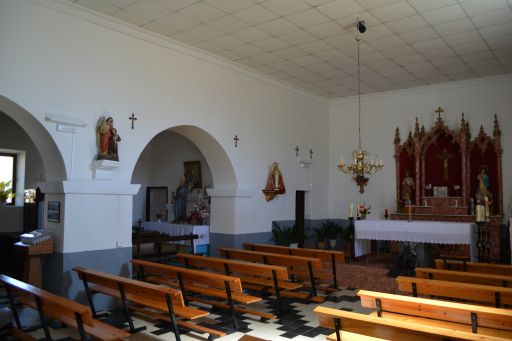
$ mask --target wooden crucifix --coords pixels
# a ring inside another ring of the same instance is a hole
[[[131,119],[131,128],[133,131],[134,127],[134,121],[135,121],[138,119],[136,118],[134,113],[133,112],[129,118],[130,121]]]
[[[297,158],[299,155],[299,150],[300,150],[298,146],[297,145],[295,149],[296,155]]]
[[[454,156],[454,154],[448,152],[446,148],[444,148],[442,153],[440,154],[438,154],[438,158],[442,160],[443,162],[443,178],[445,181],[449,180],[448,165],[448,160]]]
[[[238,143],[239,139],[237,135],[234,135],[236,136],[232,139],[235,141],[235,148],[237,148]]]
[[[441,120],[441,113],[442,113],[445,111],[440,107],[439,106],[435,112],[438,113],[438,120]]]

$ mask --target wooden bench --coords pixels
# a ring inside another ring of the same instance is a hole
[[[421,323],[427,326],[435,326],[448,328],[453,330],[466,332],[470,331],[479,335],[485,336],[498,337],[505,339],[512,339],[512,311],[504,309],[500,309],[475,305],[443,301],[377,292],[361,290],[357,294],[360,298],[362,307],[375,309],[377,311],[372,314],[383,318],[395,320]]]
[[[282,312],[281,293],[286,293],[303,287],[298,283],[293,283],[288,281],[288,272],[286,267],[253,263],[243,261],[212,257],[208,257],[186,254],[177,254],[176,259],[182,263],[188,268],[198,268],[228,275],[233,275],[240,278],[244,287],[249,289],[269,291],[276,295],[276,303],[275,307],[276,313]]]
[[[405,319],[391,319],[378,317],[378,316],[355,313],[321,306],[317,306],[313,311],[318,314],[320,326],[327,328],[335,329],[335,333],[326,337],[329,340],[337,341],[344,340],[352,341],[367,340],[417,341],[439,341],[448,339],[453,340],[487,340],[491,341],[505,340],[501,337],[489,336],[485,336],[467,331],[454,330],[449,327],[442,324],[432,323],[428,323],[427,319],[421,323],[416,321]]]
[[[273,253],[243,250],[228,248],[218,248],[219,251],[222,256],[228,259],[235,259],[253,262],[273,265],[286,266],[291,274],[292,272],[298,270],[306,271],[311,285],[311,295],[304,295],[300,293],[289,293],[293,297],[303,299],[309,299],[315,302],[323,302],[325,298],[317,295],[317,292],[315,282],[316,278],[315,273],[322,270],[321,260],[317,258],[294,256],[277,254]]]
[[[208,312],[192,308],[186,306],[181,292],[172,288],[168,288],[119,276],[83,268],[77,267],[72,269],[77,272],[84,285],[85,293],[94,317],[96,313],[92,297],[92,293],[100,293],[120,299],[122,304],[122,308],[130,328],[130,332],[134,333],[145,329],[145,327],[135,329],[130,311],[133,310],[155,318],[171,322],[173,327],[176,340],[180,341],[180,336],[178,325],[203,333],[207,333],[217,336],[226,336],[225,332],[206,327],[190,322],[192,320],[209,315]],[[177,320],[178,316],[182,320]]]
[[[453,282],[410,277],[397,276],[398,290],[412,293],[414,297],[421,295],[430,295],[439,296],[451,299],[467,300],[487,304],[494,304],[498,308],[505,304],[512,305],[512,288],[506,288],[502,287],[476,284]]]
[[[125,337],[130,336],[128,332],[119,329],[97,320],[93,318],[91,310],[88,307],[65,298],[53,294],[31,285],[12,278],[5,275],[0,275],[0,280],[4,285],[8,298],[16,326],[13,330],[13,333],[17,338],[27,340],[37,340],[26,333],[23,328],[16,307],[17,301],[38,311],[40,322],[43,328],[46,339],[51,341],[51,336],[47,319],[50,318],[57,320],[67,325],[78,329],[81,340],[89,340],[87,335],[91,336],[99,340],[120,340]]]
[[[435,259],[435,265],[437,269],[453,270],[471,272],[493,274],[507,276],[512,276],[512,265],[498,264],[487,263],[471,262],[458,261],[454,260]]]
[[[344,252],[337,251],[301,248],[293,248],[282,246],[270,245],[266,244],[244,243],[243,245],[246,250],[265,252],[306,257],[319,258],[323,266],[323,271],[315,273],[317,278],[326,278],[332,280],[332,288],[338,289],[337,280],[337,266],[345,264],[345,257]]]
[[[249,295],[243,292],[241,281],[238,277],[185,268],[141,260],[131,260],[134,267],[138,274],[138,279],[157,284],[164,284],[181,290],[184,300],[186,306],[189,301],[196,301],[223,308],[229,310],[232,317],[234,328],[238,329],[237,319],[235,312],[250,314],[270,319],[277,317],[275,315],[235,305],[235,302],[247,305],[261,301],[261,298]],[[205,299],[202,296],[224,299],[228,303],[223,303],[216,300]],[[200,297],[196,296],[191,293],[200,295]]]
[[[183,241],[190,240],[190,246],[193,251],[193,243],[196,238],[197,240],[199,236],[196,234],[192,234],[177,236],[172,236],[154,231],[145,231],[141,232],[132,233],[132,243],[134,247],[135,251],[134,258],[138,259],[143,257],[147,257],[147,255],[143,255],[141,252],[141,245],[148,244],[152,244],[156,249],[156,254],[150,254],[149,256],[154,256],[161,260],[163,256],[168,256],[170,253],[162,252],[162,245],[174,241]],[[170,254],[175,254],[177,253],[175,252]]]
[[[417,278],[433,279],[447,281],[469,283],[486,285],[508,287],[512,287],[512,276],[504,276],[500,275],[476,273],[472,272],[456,271],[438,269],[424,268],[416,268],[415,270]]]

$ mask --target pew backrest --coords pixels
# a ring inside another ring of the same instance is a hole
[[[277,280],[288,280],[288,272],[287,268],[283,266],[269,265],[255,263],[237,260],[232,260],[223,258],[209,257],[187,254],[180,253],[176,255],[176,259],[187,266],[195,268],[203,268],[226,274],[237,274],[254,276],[272,279],[274,272]]]
[[[237,259],[260,263],[292,267],[302,267],[307,269],[309,265],[315,271],[321,271],[322,267],[320,259],[316,258],[308,257],[294,256],[277,254],[265,252],[252,251],[229,248],[219,248],[218,250],[223,257],[230,259]]]
[[[343,330],[353,333],[396,341],[426,341],[450,339],[461,340],[504,340],[500,337],[486,336],[464,331],[456,330],[439,325],[420,323],[412,321],[390,319],[340,310],[321,306],[317,306],[313,311],[318,315],[320,326],[333,329],[337,331]]]
[[[436,269],[426,268],[416,268],[415,271],[418,278],[434,279],[448,281],[469,283],[487,285],[508,287],[512,287],[512,276],[507,276],[491,274],[487,274],[470,272]]]
[[[455,299],[462,299],[492,304],[499,308],[503,304],[512,304],[512,288],[508,288],[476,284],[453,282],[401,276],[396,277],[399,291],[410,292],[413,296],[422,295],[432,295]]]
[[[304,248],[295,248],[265,244],[249,243],[244,243],[243,245],[246,250],[252,251],[256,251],[280,254],[287,255],[292,255],[296,256],[318,258],[324,263],[333,263],[340,264],[344,264],[345,260],[344,252],[339,251],[325,250],[314,249]]]
[[[129,300],[143,305],[152,307],[156,309],[161,309],[162,305],[165,304],[167,295],[171,298],[173,306],[181,307],[185,306],[182,294],[177,290],[127,278],[80,267],[76,267],[72,269],[77,272],[80,279],[107,288],[118,291],[121,284],[126,295],[129,296]]]
[[[512,276],[512,265],[498,264],[487,263],[471,262],[466,262],[453,260],[435,259],[435,265],[437,269],[453,270],[471,272],[492,274],[499,275],[508,276]]]
[[[239,293],[243,292],[240,278],[236,277],[191,269],[141,260],[135,259],[131,261],[136,269],[145,274],[150,273],[150,274],[166,276],[166,277],[179,278],[181,277],[184,282],[191,281],[189,282],[199,283],[216,289],[225,290],[226,283],[229,285],[230,291]]]
[[[498,329],[512,331],[512,310],[501,309],[476,305],[414,297],[377,292],[363,290],[359,290],[357,294],[360,298],[362,307],[376,309],[379,316],[382,311],[407,315],[423,317],[435,320],[447,321],[469,325],[474,324],[474,330],[476,333],[478,327]]]

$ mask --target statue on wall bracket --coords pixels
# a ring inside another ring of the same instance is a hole
[[[118,148],[118,142],[122,141],[114,126],[113,117],[109,117],[101,116],[98,121],[96,128],[96,132],[98,151],[97,155],[96,160],[104,160],[119,161]]]
[[[270,201],[278,194],[285,194],[285,189],[284,180],[281,171],[279,170],[278,163],[274,162],[268,176],[266,187],[262,191],[264,194],[266,201]]]

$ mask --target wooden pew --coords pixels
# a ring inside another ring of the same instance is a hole
[[[431,295],[445,297],[449,299],[459,299],[472,301],[487,304],[494,304],[498,308],[505,304],[512,305],[512,288],[506,288],[502,287],[476,284],[453,282],[410,277],[398,276],[397,281],[399,290],[412,293],[414,297],[421,295]]]
[[[439,341],[448,339],[453,340],[487,340],[491,341],[505,340],[501,337],[487,336],[473,333],[470,331],[463,331],[455,330],[441,324],[437,325],[433,323],[426,324],[413,321],[382,318],[377,316],[355,313],[321,306],[317,306],[313,311],[318,314],[320,326],[335,329],[335,333],[327,337],[328,340],[347,340],[351,341],[368,340],[413,341]]]
[[[134,333],[145,329],[145,327],[135,329],[130,310],[133,310],[155,318],[171,322],[172,323],[176,340],[181,341],[178,325],[203,333],[207,333],[217,336],[226,336],[225,332],[201,326],[188,321],[209,315],[208,312],[188,307],[184,303],[183,297],[180,291],[170,288],[160,286],[119,276],[83,268],[81,267],[76,267],[72,269],[77,272],[84,285],[86,295],[94,317],[96,314],[92,297],[92,293],[100,293],[117,298],[121,300],[123,310],[132,333]],[[177,317],[183,319],[178,321]]]
[[[93,318],[91,310],[88,307],[65,298],[53,294],[31,285],[12,278],[5,275],[0,275],[0,280],[4,285],[9,301],[16,327],[13,329],[13,333],[17,338],[28,340],[34,339],[23,330],[16,307],[16,301],[37,310],[39,314],[41,324],[45,334],[46,339],[51,340],[51,336],[47,319],[52,318],[61,322],[67,325],[78,329],[81,340],[89,340],[87,335],[99,340],[120,340],[125,337],[129,336],[129,332],[124,331]]]
[[[186,254],[177,254],[175,259],[182,263],[188,268],[197,268],[224,274],[229,276],[233,275],[240,278],[244,287],[249,289],[270,291],[276,295],[276,312],[280,312],[282,307],[281,302],[281,293],[285,293],[301,288],[302,284],[289,282],[287,268],[282,266],[268,265],[228,259],[212,257],[208,257]]]
[[[332,280],[332,288],[338,289],[337,280],[337,266],[345,263],[345,259],[344,252],[337,251],[302,248],[293,248],[266,244],[244,243],[243,245],[246,250],[265,252],[297,256],[306,257],[318,258],[321,260],[323,267],[323,271],[315,273],[317,278],[326,278]]]
[[[219,251],[222,256],[228,259],[236,259],[259,263],[283,266],[288,267],[290,273],[299,270],[299,271],[304,269],[307,273],[311,284],[311,293],[308,297],[299,293],[290,293],[291,296],[302,299],[309,299],[315,302],[323,302],[325,298],[317,295],[315,280],[316,280],[315,273],[322,270],[321,260],[317,258],[283,255],[273,253],[252,251],[228,248],[218,248]]]
[[[358,295],[361,300],[361,307],[370,308],[377,310],[372,314],[383,318],[395,320],[422,323],[427,326],[435,326],[444,327],[459,331],[470,331],[479,335],[496,337],[500,337],[504,339],[512,339],[512,311],[503,309],[429,299],[383,293],[363,290],[359,290]]]
[[[188,305],[188,301],[197,301],[226,309],[230,311],[232,317],[234,328],[238,330],[238,326],[235,312],[250,314],[270,319],[276,318],[275,315],[240,306],[235,305],[235,302],[247,305],[261,301],[261,298],[249,295],[243,292],[241,281],[238,277],[185,268],[141,260],[131,260],[134,267],[138,274],[140,280],[144,280],[156,284],[164,284],[181,290],[186,305]],[[202,296],[224,299],[228,303],[222,303],[217,300],[205,299]],[[201,297],[191,295],[191,293],[201,295]]]
[[[499,275],[468,272],[425,268],[416,268],[415,270],[417,278],[433,279],[447,281],[469,283],[495,286],[510,287],[512,286],[512,276],[505,276]]]
[[[453,270],[462,271],[481,273],[501,275],[506,276],[512,276],[512,265],[498,264],[460,261],[441,259],[435,259],[435,265],[437,269]]]

